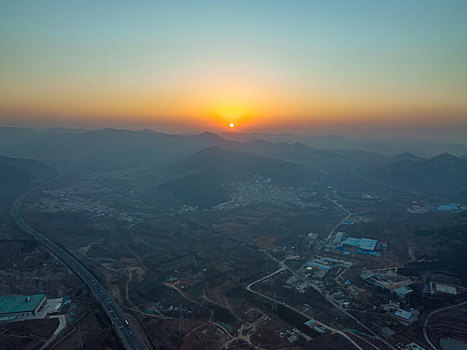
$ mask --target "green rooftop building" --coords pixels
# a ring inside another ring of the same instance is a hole
[[[0,321],[4,320],[8,320],[36,315],[38,310],[45,304],[46,300],[46,294],[37,294],[35,295],[12,295],[0,296]]]

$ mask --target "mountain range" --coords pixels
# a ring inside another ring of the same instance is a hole
[[[226,199],[229,194],[225,186],[230,182],[258,176],[271,178],[274,183],[281,186],[305,186],[314,181],[323,181],[344,191],[368,191],[384,188],[394,188],[404,191],[413,191],[452,200],[467,200],[467,159],[450,154],[440,154],[426,158],[406,151],[390,156],[370,147],[372,141],[367,139],[371,150],[345,149],[341,143],[349,140],[341,137],[322,137],[335,149],[323,149],[312,147],[298,140],[291,142],[275,142],[253,137],[245,141],[236,136],[236,140],[228,139],[209,132],[194,135],[168,134],[146,130],[136,131],[109,129],[87,131],[62,129],[38,130],[15,128],[0,128],[0,153],[6,156],[35,159],[67,171],[90,172],[98,170],[114,170],[132,168],[147,168],[148,178],[156,174],[163,182],[153,181],[161,191],[170,192],[175,199],[185,198],[187,202],[197,194],[203,193],[209,205]],[[289,133],[280,137],[293,137]]]

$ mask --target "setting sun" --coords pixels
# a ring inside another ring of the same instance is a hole
[[[0,349],[51,347],[118,348],[127,350],[174,349],[280,348],[327,349],[467,350],[467,228],[467,0],[431,0],[389,1],[361,0],[114,1],[0,0],[0,277]],[[78,332],[70,336],[66,324],[79,319]],[[80,298],[69,308],[69,291]]]

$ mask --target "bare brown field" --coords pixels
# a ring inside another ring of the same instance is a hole
[[[267,235],[258,239],[255,243],[256,246],[261,249],[272,249],[276,248],[275,242],[277,241],[279,237],[277,236],[271,235]]]

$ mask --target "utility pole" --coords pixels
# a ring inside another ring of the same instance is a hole
[[[275,290],[273,296],[272,312],[276,313],[277,315],[277,295]]]
[[[81,320],[80,320],[78,324],[78,335],[79,333],[80,342],[78,346],[78,349],[83,349],[83,344],[81,332],[80,328]]]
[[[180,304],[179,315],[179,330],[178,330],[180,335],[184,333],[185,329],[184,319],[183,314],[183,308],[182,304]]]

